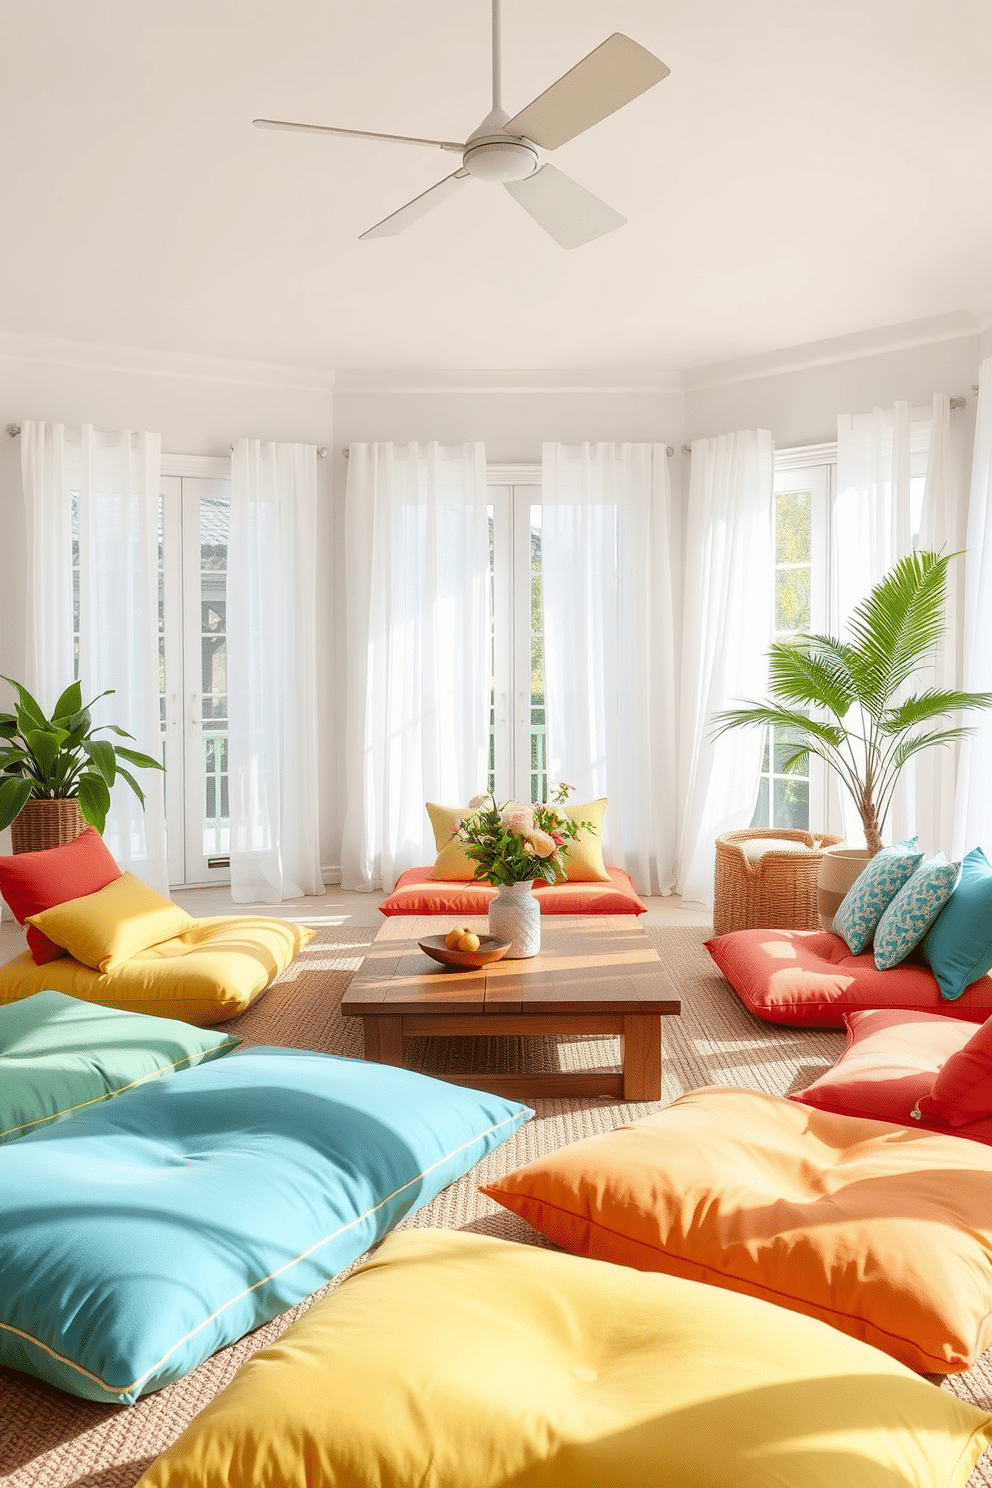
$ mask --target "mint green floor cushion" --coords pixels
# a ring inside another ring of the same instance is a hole
[[[0,1361],[88,1399],[126,1404],[181,1377],[224,1346],[307,1297],[514,1132],[533,1112],[518,1103],[386,1065],[290,1049],[254,1048],[156,1080],[0,1149]]]
[[[219,1057],[237,1046],[240,1039],[173,1020],[94,1005],[56,991],[42,991],[0,1009],[0,1143],[9,1141],[69,1116],[124,1090],[164,1074]]]

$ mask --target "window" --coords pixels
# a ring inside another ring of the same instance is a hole
[[[776,467],[773,508],[774,569],[772,639],[782,640],[801,632],[824,631],[827,627],[828,548],[827,543],[828,503],[832,466],[825,464],[791,466],[787,456]],[[768,728],[766,734],[757,805],[751,823],[752,827],[808,829],[811,817],[818,822],[825,820],[825,786],[818,760],[812,758],[805,773],[784,772],[783,766],[796,747],[792,731]]]
[[[511,797],[524,802],[546,800],[548,795],[544,677],[543,615],[541,597],[541,534],[540,467],[492,467],[490,471],[491,650],[492,662],[489,789],[501,800]]]
[[[226,577],[230,492],[229,476],[163,475],[160,511],[160,708],[163,754],[166,765],[166,803],[170,881],[173,885],[229,882],[230,823],[229,819],[228,758]],[[225,469],[225,461],[204,462]]]
[[[813,449],[777,452],[773,505],[774,597],[771,638],[778,641],[800,632],[836,632],[840,622],[830,608],[831,507],[836,481],[836,445],[824,445]],[[785,773],[782,767],[796,746],[788,731],[768,729],[766,735],[758,799],[751,825],[755,827],[809,829],[811,821],[818,826],[828,822],[826,774],[818,759],[811,757],[806,774]],[[930,417],[928,410],[912,420],[910,454],[910,523],[914,548],[919,542],[929,443]]]

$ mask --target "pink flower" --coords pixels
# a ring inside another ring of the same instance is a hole
[[[506,830],[518,833],[522,836],[529,836],[534,829],[533,814],[531,810],[514,805],[512,811],[508,808],[501,818],[501,826]]]
[[[553,830],[550,834],[557,848],[561,846],[565,840],[563,834],[557,830]]]

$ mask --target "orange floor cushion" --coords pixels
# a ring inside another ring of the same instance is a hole
[[[385,916],[411,915],[486,914],[489,902],[498,890],[482,882],[432,879],[433,864],[408,869],[399,876],[392,892],[378,907]],[[608,867],[609,882],[593,881],[566,882],[551,884],[537,879],[533,886],[534,897],[539,901],[542,914],[645,914],[646,907],[637,894],[629,875],[619,867]]]
[[[181,1020],[199,1026],[216,1024],[237,1016],[281,974],[313,936],[313,931],[280,917],[246,916],[209,917],[195,921],[192,928],[138,953],[104,974],[68,956],[38,966],[28,951],[0,966],[0,1004],[12,1002],[42,990],[58,991],[86,1001]]]
[[[651,1271],[661,1271],[759,1297],[816,1318],[873,1345],[920,1372],[947,1374],[966,1370],[992,1341],[992,1150],[959,1137],[822,1112],[766,1093],[708,1087],[683,1097],[660,1113],[550,1153],[481,1189],[567,1251]]]
[[[832,933],[788,930],[746,929],[713,937],[705,942],[710,955],[752,1014],[770,1022],[824,1028],[843,1028],[846,1012],[869,1008],[920,1010],[980,1023],[992,1014],[992,975],[983,975],[954,1000],[944,999],[934,973],[925,965],[907,960],[888,970],[876,970],[871,949],[859,955],[852,954],[843,940]]]

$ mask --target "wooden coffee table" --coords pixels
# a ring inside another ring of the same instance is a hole
[[[680,1014],[681,1004],[673,984],[634,915],[542,916],[540,953],[532,959],[505,959],[475,970],[450,969],[432,960],[418,946],[419,939],[445,932],[455,922],[449,917],[390,917],[382,927],[341,1002],[343,1015],[363,1018],[366,1059],[401,1066],[406,1038],[507,1035],[620,1035],[622,1069],[506,1074],[475,1072],[444,1073],[441,1078],[514,1096],[618,1096],[629,1101],[658,1101],[661,1093],[661,1017]],[[487,933],[486,918],[465,916],[464,923],[480,933]]]

